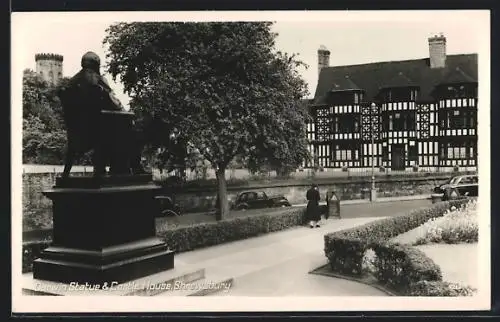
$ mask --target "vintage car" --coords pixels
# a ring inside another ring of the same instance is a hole
[[[290,207],[291,205],[284,195],[269,196],[263,191],[256,192],[250,191],[246,191],[248,192],[243,192],[237,195],[236,199],[231,208],[237,210],[255,209],[260,208],[283,207]]]
[[[169,196],[159,195],[161,196],[156,196],[155,198],[158,202],[159,210],[157,216],[159,217],[164,216],[162,217],[175,216],[180,216],[181,214],[181,209],[179,205],[175,203],[174,198],[170,196]]]
[[[442,194],[442,200],[446,200],[455,199],[463,197],[478,197],[478,175],[460,175],[452,178],[447,182],[439,186],[434,188],[434,194]]]

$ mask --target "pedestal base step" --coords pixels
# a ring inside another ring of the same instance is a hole
[[[50,246],[42,252],[40,257],[33,262],[33,275],[34,279],[66,283],[77,283],[81,285],[91,285],[103,287],[106,283],[109,287],[112,283],[123,283],[174,268],[174,252],[170,251],[165,243],[158,238],[154,237],[117,246],[104,248],[99,251],[91,251],[54,246]]]

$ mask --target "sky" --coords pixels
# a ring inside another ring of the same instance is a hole
[[[349,11],[323,12],[305,12],[216,13],[141,13],[14,13],[12,17],[13,61],[14,74],[19,76],[20,83],[23,68],[35,69],[35,62],[34,58],[36,53],[56,53],[64,56],[63,76],[70,77],[80,70],[80,58],[86,51],[94,51],[100,56],[102,62],[106,61],[106,49],[102,43],[109,25],[118,21],[185,20],[199,21],[228,20],[259,20],[276,21],[272,31],[277,32],[276,49],[289,53],[296,53],[310,68],[299,70],[308,85],[311,98],[314,94],[317,83],[317,50],[322,44],[330,50],[330,66],[358,64],[373,62],[422,58],[429,57],[427,37],[440,33],[447,37],[447,54],[478,53],[480,44],[480,35],[489,19],[488,13],[483,11],[446,11],[388,12],[384,11],[362,12]],[[109,75],[105,75],[123,104],[127,106],[129,98],[119,81],[114,82]]]

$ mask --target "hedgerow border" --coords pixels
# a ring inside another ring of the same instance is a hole
[[[458,208],[467,203],[471,199],[462,199],[438,203],[431,206],[414,210],[405,215],[401,216],[381,219],[353,228],[327,234],[324,237],[324,251],[331,269],[335,274],[339,274],[349,278],[360,279],[365,273],[362,269],[363,257],[368,249],[373,249],[377,257],[377,265],[378,271],[375,276],[380,286],[400,296],[468,296],[473,294],[474,289],[455,283],[443,282],[440,267],[421,251],[414,247],[390,242],[391,238],[418,227],[432,218],[443,216],[446,210],[454,206]]]

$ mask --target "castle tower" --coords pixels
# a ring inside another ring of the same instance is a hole
[[[444,68],[446,64],[446,39],[442,34],[438,35],[428,38],[429,48],[430,68]]]
[[[319,79],[319,75],[322,68],[329,67],[330,62],[330,52],[325,46],[321,45],[317,52],[318,56],[318,77]]]
[[[42,77],[42,79],[49,83],[49,84],[56,85],[63,76],[63,55],[42,53],[35,55],[36,67],[36,73]]]

